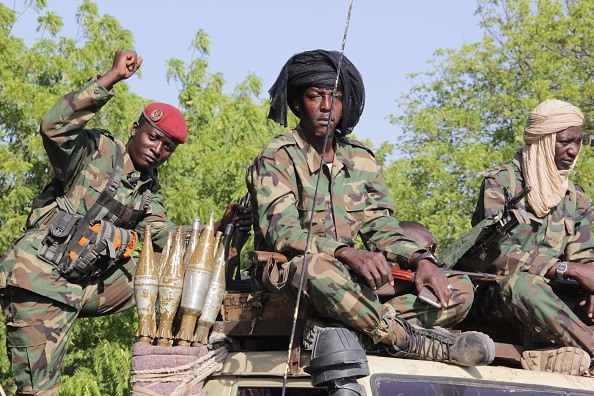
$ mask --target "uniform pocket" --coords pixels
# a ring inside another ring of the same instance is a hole
[[[46,343],[45,326],[39,325],[20,327],[7,325],[7,346],[10,352],[13,376],[18,385],[19,389],[23,392],[32,392],[36,389],[39,382],[48,376],[44,373],[47,369]]]
[[[364,211],[366,207],[366,202],[363,200],[359,201],[350,199],[351,200],[345,200],[345,209],[350,220],[357,221],[361,221],[363,218]]]

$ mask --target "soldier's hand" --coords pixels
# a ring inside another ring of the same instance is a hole
[[[389,264],[381,253],[370,252],[348,247],[341,247],[335,253],[335,257],[344,264],[348,266],[351,270],[365,279],[370,287],[375,291],[388,282],[392,287],[394,283]]]
[[[587,292],[583,292],[582,296],[583,298],[579,305],[586,308],[586,313],[592,322],[594,322],[594,295],[590,293]]]
[[[431,287],[439,299],[441,304],[442,308],[446,308],[451,297],[452,293],[451,285],[445,274],[435,264],[428,260],[419,261],[414,280],[418,293],[425,286]]]
[[[252,227],[253,221],[253,215],[251,206],[245,207],[239,204],[234,204],[235,210],[236,215],[232,219],[234,226],[241,231],[246,233],[250,231]]]
[[[579,284],[586,292],[590,294],[594,294],[594,265],[589,264],[585,264],[577,262],[568,262],[568,266],[565,274],[565,278],[571,279],[575,279]],[[552,270],[557,267],[554,267],[550,270]]]
[[[98,79],[102,86],[109,90],[118,82],[122,80],[127,79],[134,75],[142,63],[143,59],[137,56],[136,50],[117,50],[115,53],[112,68],[104,75]]]
[[[229,223],[233,223],[239,230],[248,233],[252,227],[253,219],[252,211],[251,207],[245,207],[237,203],[233,204],[229,204],[226,208],[222,218],[215,225],[215,229],[224,232],[226,227]]]

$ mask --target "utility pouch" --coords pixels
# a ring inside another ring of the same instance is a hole
[[[65,278],[71,282],[76,283],[92,280],[112,269],[120,259],[129,257],[135,246],[137,237],[135,232],[115,226],[111,223],[104,221],[97,221],[81,234],[79,239],[69,241],[66,253],[57,265],[58,272]]]
[[[57,215],[47,229],[39,247],[38,256],[52,263],[57,265],[62,259],[75,229],[83,217],[75,213],[74,215],[62,210],[58,210]]]
[[[116,154],[114,167],[106,187],[97,200],[88,210],[84,217],[76,214],[66,196],[55,198],[58,205],[58,213],[49,225],[39,247],[38,256],[55,265],[57,270],[64,278],[73,283],[81,283],[90,281],[112,269],[116,265],[118,260],[129,256],[134,248],[136,241],[136,235],[133,231],[116,226],[111,222],[102,220],[109,212],[109,205],[113,200],[120,183],[123,170],[123,155],[118,144],[115,144]]]

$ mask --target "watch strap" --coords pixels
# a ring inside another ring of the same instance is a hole
[[[410,265],[411,269],[416,271],[419,262],[422,260],[426,259],[437,265],[438,264],[438,260],[437,259],[430,251],[426,250],[421,252],[422,253],[418,255]]]

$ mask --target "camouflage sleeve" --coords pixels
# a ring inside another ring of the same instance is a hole
[[[96,76],[80,89],[67,94],[58,101],[42,118],[40,130],[45,149],[50,159],[55,173],[59,180],[66,184],[69,182],[68,175],[73,175],[84,157],[88,154],[86,136],[80,132],[86,124],[114,94],[113,90],[109,92],[99,84]]]
[[[251,170],[252,189],[255,193],[257,221],[266,245],[272,248],[276,251],[293,257],[304,253],[308,230],[301,223],[297,206],[298,186],[295,174],[294,164],[286,150],[281,149],[270,155],[257,157],[252,165]],[[347,245],[336,241],[329,237],[313,235],[308,253],[326,253],[332,255],[338,247]]]
[[[573,219],[573,233],[570,237],[564,252],[564,261],[580,262],[586,264],[590,264],[594,262],[594,241],[591,234],[592,213],[593,215],[592,207],[589,201],[585,196],[580,188],[576,184],[576,190],[577,200],[575,217],[571,219],[566,218],[565,221],[571,224]]]
[[[145,225],[149,224],[151,227],[153,245],[155,252],[161,252],[165,244],[168,231],[175,231],[176,225],[169,220],[164,204],[164,199],[160,191],[160,190],[153,194],[151,206],[145,218],[137,225],[136,229],[139,234],[139,240],[141,240],[144,233]]]
[[[528,238],[534,238],[530,225],[525,227],[518,227],[512,231],[511,236],[504,239],[499,243],[500,254],[494,265],[498,270],[500,274],[509,274],[519,271],[523,271],[537,275],[544,276],[552,266],[554,266],[560,259],[547,255],[541,255],[531,252],[522,249],[522,240]],[[481,196],[483,197],[482,206],[485,213],[483,218],[487,218],[497,211],[501,210],[505,204],[506,198],[505,194],[509,187],[509,176],[507,171],[501,171],[493,177],[486,177],[481,187]]]
[[[394,211],[394,202],[384,181],[379,171],[379,165],[377,165],[374,180],[366,182],[366,206],[364,212],[363,220],[359,232],[368,249],[372,251],[382,251],[389,261],[397,262],[406,266],[409,261],[411,255],[415,252],[425,248],[421,244],[408,237],[400,227],[397,220],[393,217]]]

